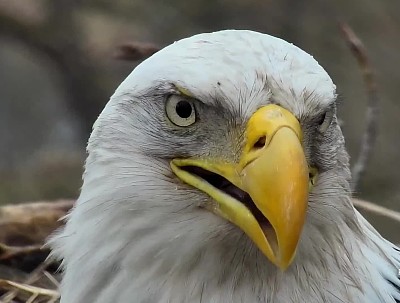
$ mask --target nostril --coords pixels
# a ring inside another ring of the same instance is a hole
[[[253,146],[254,149],[260,149],[264,147],[266,143],[266,136],[263,136],[261,137],[257,140]]]

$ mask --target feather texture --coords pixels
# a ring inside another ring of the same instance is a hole
[[[270,36],[248,31],[224,31],[199,35],[174,43],[139,65],[117,90],[95,124],[89,143],[82,191],[76,206],[68,217],[66,227],[55,235],[50,242],[54,256],[63,260],[62,303],[92,302],[97,303],[211,302],[336,303],[391,303],[400,301],[398,272],[400,257],[399,249],[383,238],[354,208],[351,202],[349,160],[344,145],[344,139],[335,117],[324,135],[317,132],[314,120],[335,103],[335,87],[328,75],[311,56],[285,41]],[[228,222],[204,209],[211,197],[180,182],[170,171],[169,160],[175,157],[208,157],[236,161],[241,151],[245,122],[258,107],[271,103],[279,104],[292,112],[300,121],[304,134],[303,143],[308,162],[320,168],[320,176],[310,195],[307,218],[294,262],[285,272],[280,271],[266,259],[243,232]],[[165,97],[177,92],[177,88],[183,89],[199,101],[195,105],[200,120],[190,129],[173,128],[166,120],[164,107]]]

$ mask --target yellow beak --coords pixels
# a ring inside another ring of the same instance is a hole
[[[257,110],[249,120],[247,125],[245,137],[245,145],[239,163],[230,163],[208,159],[175,159],[171,161],[171,167],[174,173],[183,181],[210,195],[216,203],[211,210],[241,228],[254,242],[270,261],[283,270],[287,268],[293,260],[304,223],[306,214],[309,184],[309,172],[307,163],[301,143],[302,139],[301,127],[297,119],[288,111],[277,105],[268,105]],[[189,169],[195,167],[210,174],[218,175],[226,179],[224,189],[219,187],[197,170]]]

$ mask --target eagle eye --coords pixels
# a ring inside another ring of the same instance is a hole
[[[190,98],[178,95],[172,95],[167,98],[166,104],[166,114],[169,120],[174,124],[178,126],[185,127],[189,126],[196,122],[196,113],[195,108],[193,102]]]

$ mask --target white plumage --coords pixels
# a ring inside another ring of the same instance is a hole
[[[266,35],[249,31],[222,31],[198,35],[173,43],[139,65],[118,88],[95,124],[88,146],[88,156],[81,195],[64,228],[50,241],[56,256],[63,259],[62,303],[92,302],[97,303],[210,302],[337,303],[357,303],[400,302],[400,282],[397,275],[400,264],[400,250],[381,237],[376,231],[351,205],[349,164],[342,134],[337,123],[335,109],[335,87],[327,73],[311,56],[285,41]],[[318,179],[309,193],[307,214],[295,256],[290,266],[283,271],[273,264],[240,228],[207,209],[216,202],[204,192],[181,181],[171,170],[170,161],[175,158],[192,159],[210,159],[237,164],[243,149],[247,123],[257,110],[269,104],[276,104],[288,110],[300,123],[303,135],[302,144],[308,165],[319,169]],[[196,106],[197,122],[187,127],[175,126],[166,116],[165,105],[170,95],[183,96]],[[332,119],[323,132],[318,126],[320,118],[325,112],[332,112]]]

